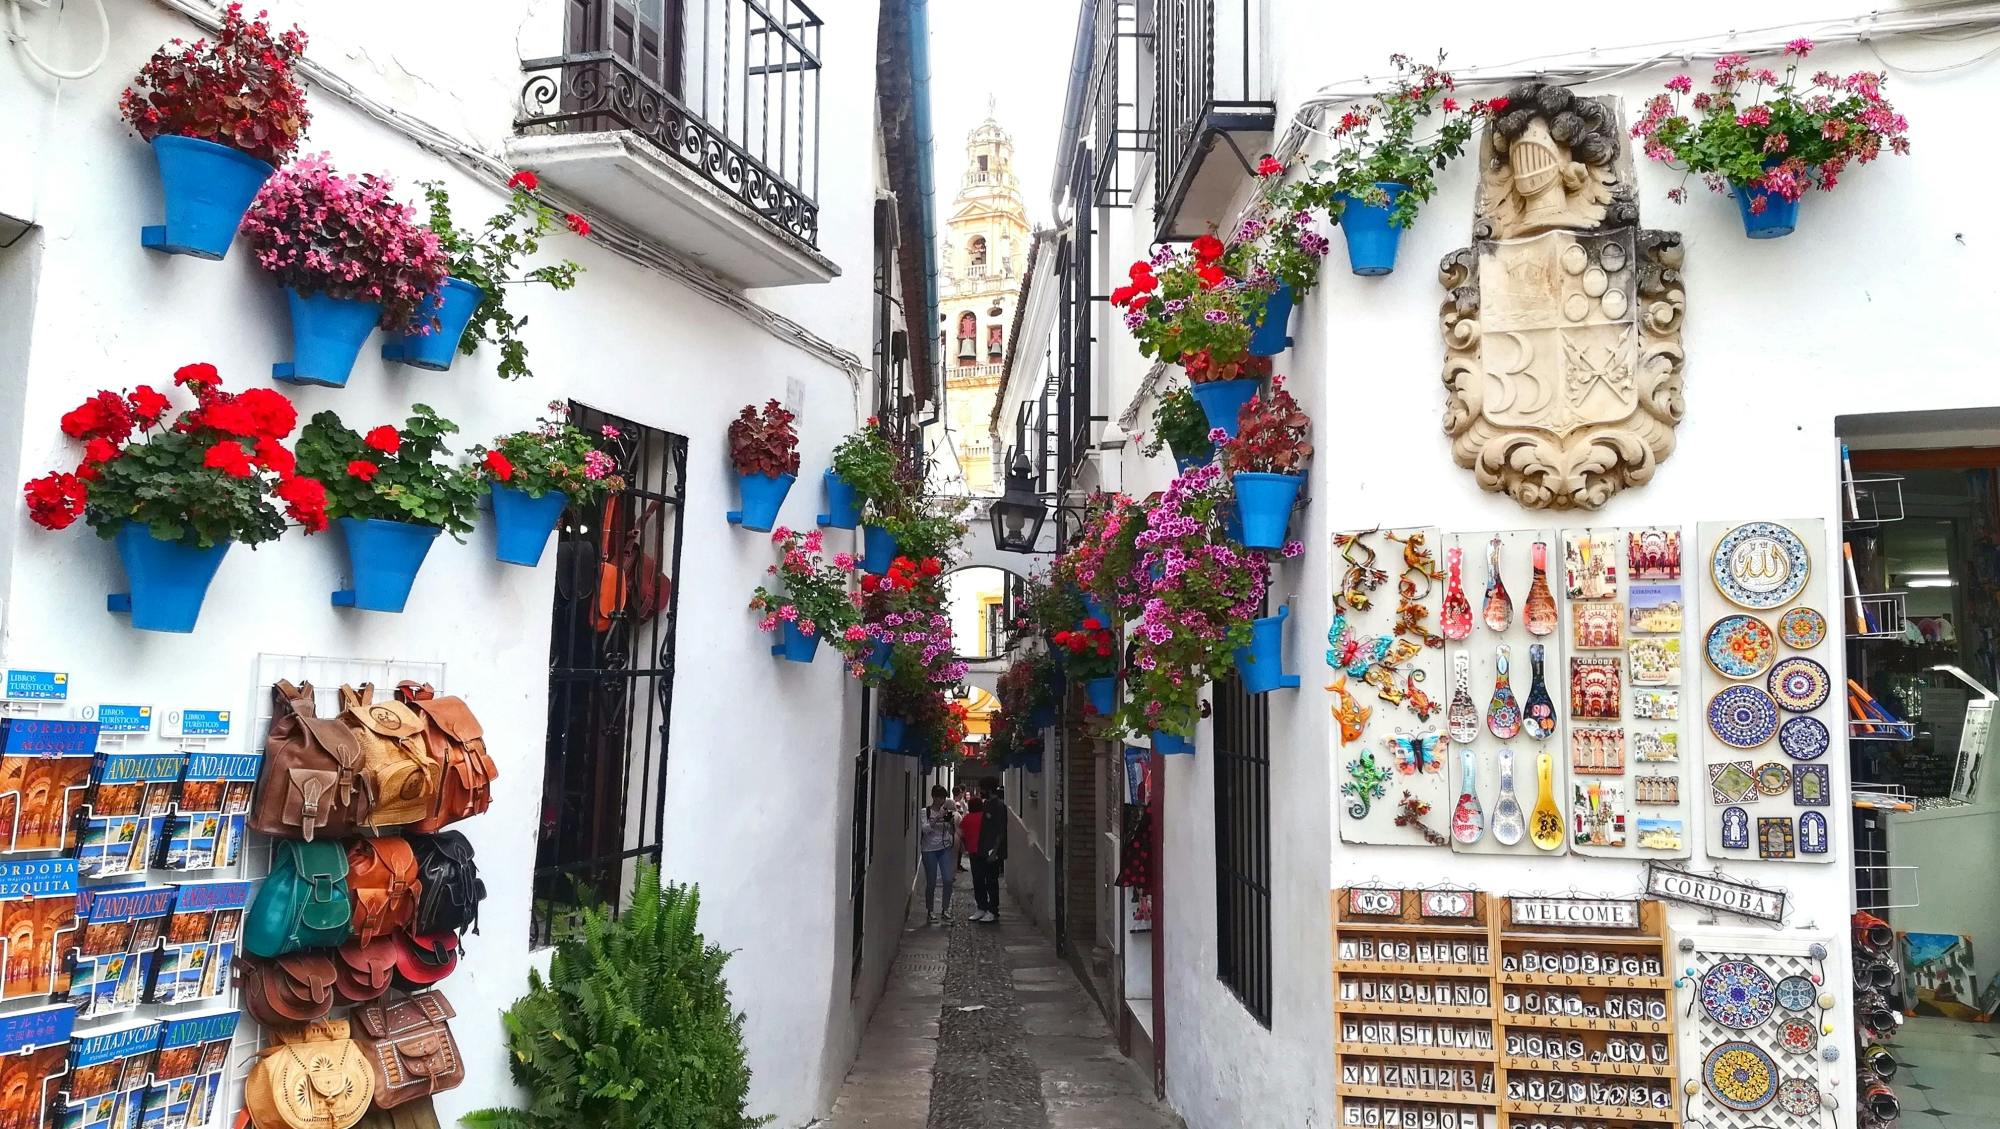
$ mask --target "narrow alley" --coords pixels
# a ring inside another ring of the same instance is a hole
[[[971,908],[969,880],[961,873],[947,927],[926,926],[921,896],[912,897],[901,950],[826,1129],[1177,1129],[1182,1123],[1149,1097],[1150,1083],[1120,1051],[1101,1013],[1043,935],[1024,919],[1010,893],[1002,891],[1003,912],[997,925],[964,921]]]

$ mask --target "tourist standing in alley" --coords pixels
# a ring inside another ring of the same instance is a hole
[[[1000,879],[1004,867],[1008,834],[1008,813],[1004,800],[1004,791],[998,779],[989,778],[981,783],[980,809],[981,819],[975,846],[971,849],[973,889],[977,909],[971,920],[992,923],[998,921]]]
[[[925,877],[925,901],[928,924],[938,925],[947,913],[955,880],[954,863],[957,813],[946,789],[941,784],[931,787],[930,802],[921,812],[920,846]],[[938,891],[942,887],[941,904]]]

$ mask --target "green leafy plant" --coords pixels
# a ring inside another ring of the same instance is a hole
[[[819,636],[847,656],[858,654],[871,644],[849,632],[860,625],[861,613],[847,587],[852,561],[844,554],[829,562],[823,554],[823,535],[818,529],[802,533],[780,526],[770,536],[779,558],[769,571],[782,583],[777,591],[759,585],[748,606],[764,615],[758,626],[766,632],[778,631],[781,622],[791,622],[804,636]]]
[[[1165,449],[1170,449],[1175,456],[1185,458],[1205,456],[1212,448],[1206,414],[1188,387],[1178,386],[1159,398],[1153,413],[1153,431],[1142,450],[1147,457],[1156,457]]]
[[[480,343],[491,341],[500,346],[499,377],[511,380],[533,375],[527,365],[527,348],[518,335],[529,319],[517,316],[505,305],[508,286],[524,283],[543,283],[560,292],[572,289],[582,268],[568,259],[542,265],[519,275],[520,262],[539,253],[541,241],[567,219],[569,229],[583,235],[589,227],[576,216],[565,216],[532,195],[538,183],[534,173],[523,170],[510,179],[511,198],[508,207],[488,219],[477,233],[456,227],[451,211],[449,195],[440,181],[421,182],[430,211],[429,224],[447,257],[449,275],[481,287],[482,297],[457,347],[462,354],[471,355]]]
[[[528,992],[502,1015],[512,1077],[529,1095],[525,1108],[488,1108],[465,1115],[462,1122],[471,1129],[744,1129],[769,1122],[746,1114],[750,1075],[742,1039],[743,1015],[732,1008],[723,971],[730,955],[698,932],[699,893],[696,887],[661,883],[656,863],[639,863],[630,904],[620,916],[599,905],[583,909],[579,929],[558,943],[547,978],[530,969]]]
[[[871,416],[864,427],[845,437],[835,448],[831,457],[831,469],[852,487],[871,510],[879,514],[891,511],[902,492],[897,481],[898,454],[880,426],[877,417]]]
[[[482,481],[519,490],[536,499],[552,491],[566,492],[572,503],[589,503],[607,492],[624,489],[624,479],[615,473],[616,460],[599,446],[599,440],[618,440],[622,434],[611,424],[604,424],[597,438],[567,422],[568,408],[562,401],[552,401],[538,427],[497,438],[491,448],[476,446],[470,450],[475,473]]]
[[[298,472],[325,483],[330,516],[395,521],[439,527],[460,541],[471,529],[481,485],[475,473],[445,461],[451,452],[444,439],[459,428],[423,404],[414,404],[402,429],[380,424],[363,435],[345,426],[333,411],[319,412],[301,429],[297,445]]]

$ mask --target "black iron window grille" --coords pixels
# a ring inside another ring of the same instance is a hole
[[[1156,64],[1153,57],[1155,8],[1173,0],[1110,0],[1098,6],[1094,34],[1097,69],[1094,75],[1092,142],[1101,155],[1091,198],[1096,206],[1111,208],[1132,207],[1139,157],[1154,150]]]
[[[609,424],[619,435],[606,443],[628,487],[604,500],[567,509],[558,528],[542,810],[532,885],[531,946],[546,946],[567,933],[581,904],[622,904],[633,866],[640,857],[660,861],[679,593],[673,588],[680,569],[682,500],[687,456],[687,439],[572,403],[570,420],[593,435]]]
[[[817,247],[818,215],[821,19],[800,0],[566,0],[565,54],[523,61],[525,73],[517,130],[584,134],[628,129],[680,161],[807,246]]]
[[[1235,151],[1229,161],[1247,175],[1259,154],[1244,152],[1237,137],[1269,133],[1275,122],[1275,103],[1270,100],[1261,68],[1260,0],[1159,0],[1153,46],[1155,69],[1154,103],[1149,132],[1156,158],[1153,176],[1156,195],[1155,212],[1163,233],[1173,234],[1174,221],[1209,150],[1221,144]]]
[[[1236,674],[1214,687],[1215,856],[1216,860],[1218,976],[1258,1021],[1268,1028],[1271,1023],[1272,975],[1270,829],[1270,754],[1268,704],[1263,696],[1247,694]]]
[[[1073,159],[1070,199],[1077,202],[1073,229],[1058,245],[1057,272],[1059,279],[1058,338],[1059,390],[1057,401],[1057,490],[1066,492],[1072,487],[1090,455],[1092,427],[1094,324],[1091,251],[1095,233],[1087,194],[1091,185],[1093,165],[1091,150],[1082,147]]]
[[[874,750],[871,729],[873,718],[872,691],[864,687],[862,691],[858,745],[854,754],[854,788],[852,797],[850,859],[850,988],[857,986],[864,960],[867,877],[873,853],[873,786],[872,771]]]

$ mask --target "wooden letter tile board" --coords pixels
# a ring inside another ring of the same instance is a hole
[[[1510,900],[1475,891],[1352,887],[1332,894],[1335,1073],[1339,1126],[1363,1129],[1483,1129],[1577,1122],[1608,1128],[1679,1125],[1672,963],[1661,903],[1639,901],[1637,929],[1512,926]]]

